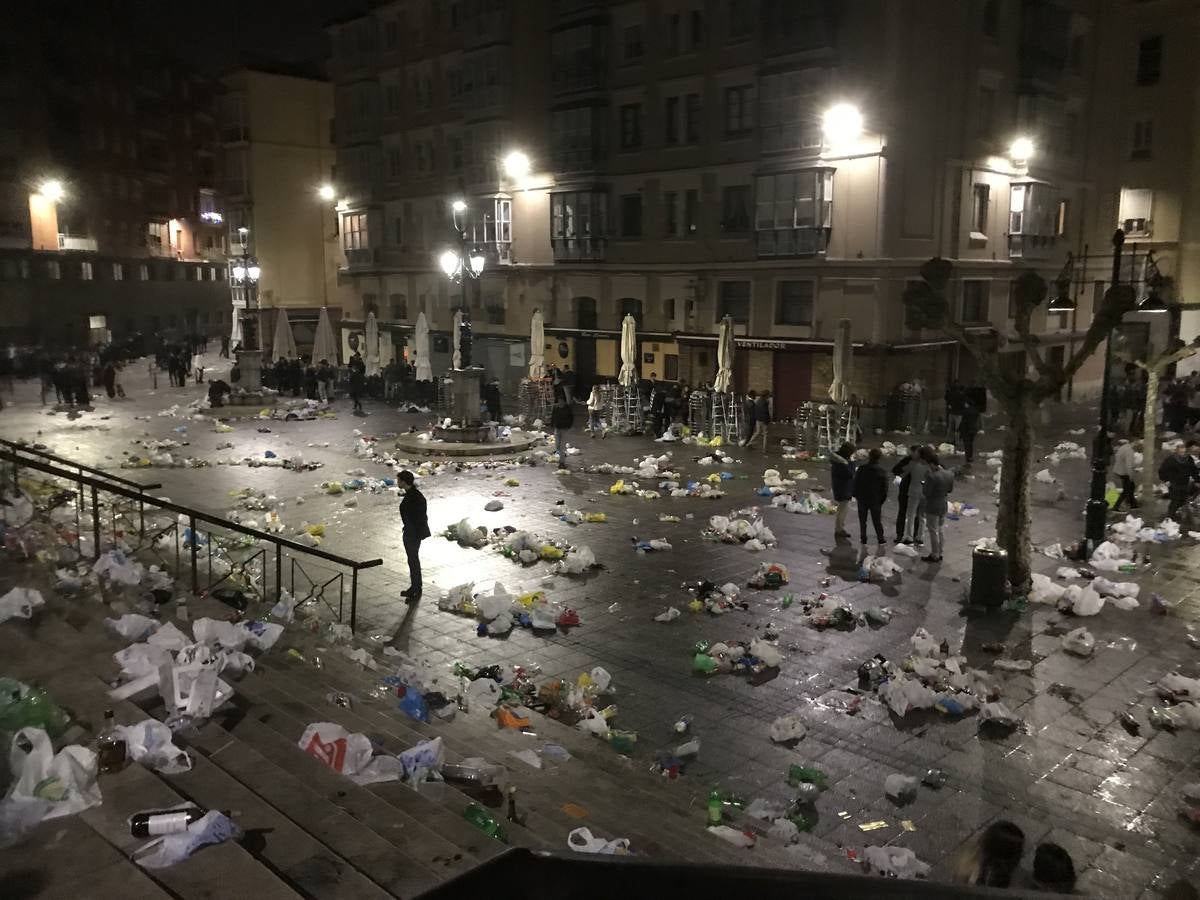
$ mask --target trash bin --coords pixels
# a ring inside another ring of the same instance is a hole
[[[972,605],[981,605],[990,609],[999,608],[1008,597],[1007,568],[1007,552],[1001,549],[978,547],[972,553],[972,569],[969,600]]]

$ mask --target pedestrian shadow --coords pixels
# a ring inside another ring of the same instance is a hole
[[[827,574],[839,577],[843,580],[853,582],[857,581],[859,566],[862,557],[858,548],[853,544],[849,538],[839,536],[835,538],[835,545],[829,549],[822,548],[820,552],[828,558],[826,569]]]

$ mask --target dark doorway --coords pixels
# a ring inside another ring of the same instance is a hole
[[[776,419],[781,420],[792,417],[802,402],[811,399],[812,377],[812,354],[808,352],[775,351],[773,361],[773,392],[774,398],[773,411]]]
[[[594,338],[586,337],[577,337],[575,344],[575,359],[576,379],[575,396],[585,398],[589,395],[592,386],[596,379],[596,343]]]
[[[597,328],[597,305],[594,298],[586,297],[579,297],[575,299],[576,309],[576,327],[582,330],[593,330]]]

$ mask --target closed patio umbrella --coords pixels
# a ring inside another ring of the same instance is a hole
[[[414,371],[416,381],[431,381],[433,376],[430,358],[429,326],[424,312],[420,312],[418,316],[415,328],[414,351]]]
[[[534,311],[531,322],[529,378],[535,380],[545,377],[546,371],[544,352],[545,345],[543,313],[539,310]]]
[[[328,360],[330,364],[336,366],[338,362],[338,346],[327,307],[322,307],[320,313],[315,335],[312,357],[312,361],[314,365],[318,363],[323,359]]]
[[[621,368],[617,379],[622,386],[631,387],[637,380],[636,368],[637,358],[636,321],[631,314],[627,314],[622,321],[621,342]]]
[[[364,330],[365,349],[363,354],[365,361],[365,373],[368,377],[378,375],[380,371],[380,345],[378,324],[374,312],[370,311],[367,317]]]
[[[277,313],[274,332],[272,354],[273,358],[290,360],[299,356],[295,339],[290,324],[286,309],[280,308]]]

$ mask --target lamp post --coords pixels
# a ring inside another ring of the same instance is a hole
[[[459,250],[447,249],[438,256],[439,265],[445,275],[460,285],[460,306],[462,314],[462,322],[459,348],[462,368],[469,368],[471,364],[471,328],[469,319],[466,286],[468,280],[476,282],[476,296],[478,300],[479,283],[486,265],[486,259],[483,253],[477,249],[468,250],[466,219],[468,207],[462,198],[452,201],[451,208],[454,227],[459,241]]]
[[[257,290],[262,271],[256,258],[244,254],[233,259],[230,265],[230,282],[232,287],[241,293],[243,313],[243,335],[242,342],[245,349],[260,350],[257,319],[248,312],[257,308]]]

